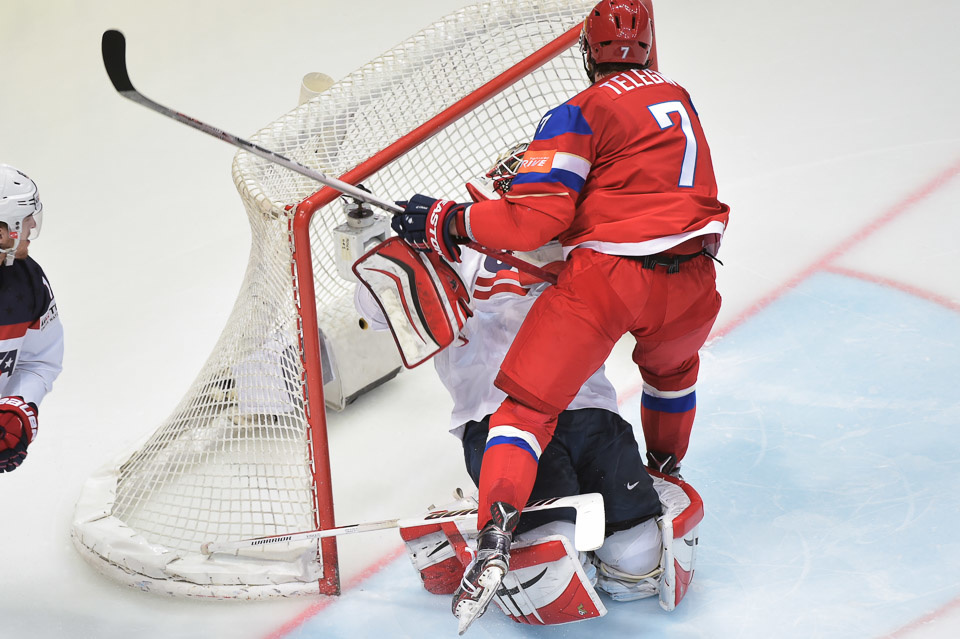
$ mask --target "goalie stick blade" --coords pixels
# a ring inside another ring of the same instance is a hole
[[[123,93],[135,91],[127,70],[125,56],[126,43],[124,35],[119,30],[106,30],[102,37],[101,48],[105,69],[113,85],[118,92]]]
[[[595,550],[603,544],[605,533],[605,513],[602,495],[596,493],[553,498],[529,502],[522,512],[531,512],[559,508],[572,508],[576,511],[574,547],[583,552]],[[434,511],[421,518],[403,519],[398,523],[401,528],[412,527],[428,523],[469,522],[476,526],[477,508],[456,511],[444,510]]]

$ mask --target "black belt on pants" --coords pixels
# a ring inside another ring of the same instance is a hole
[[[702,255],[707,257],[723,267],[723,263],[704,249],[698,253],[692,253],[689,255],[674,255],[670,253],[655,253],[652,255],[626,255],[622,256],[628,259],[637,261],[645,268],[653,270],[659,266],[667,266],[667,273],[680,273],[680,265]]]

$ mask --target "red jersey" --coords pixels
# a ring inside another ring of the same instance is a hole
[[[467,209],[465,223],[469,235],[484,246],[520,250],[533,250],[558,235],[566,253],[579,246],[614,255],[646,255],[659,253],[696,236],[704,236],[704,244],[714,252],[728,220],[729,208],[717,200],[717,189],[709,147],[687,90],[655,71],[635,69],[604,78],[542,118],[506,198],[477,203]]]

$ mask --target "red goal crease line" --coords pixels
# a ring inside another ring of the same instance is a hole
[[[816,273],[822,271],[842,272],[833,264],[841,257],[870,237],[950,183],[960,172],[960,158],[952,164],[911,193],[887,209],[875,219],[861,227],[799,272],[762,297],[728,323],[717,329],[709,336],[709,341],[725,336]],[[954,303],[930,292],[923,292],[913,287],[861,274],[856,276],[862,279],[867,279],[914,294],[954,310],[958,310]],[[642,390],[642,383],[633,386],[619,395],[618,404],[621,405]],[[853,271],[845,274],[853,276]]]
[[[950,613],[956,612],[960,612],[960,597],[958,597],[930,613],[916,619],[903,626],[891,633],[882,636],[882,639],[907,639],[912,636],[917,636],[912,633],[920,630],[924,625],[933,623],[939,619]]]
[[[335,595],[322,595],[321,599],[311,604],[301,613],[264,637],[264,639],[280,639],[300,626],[311,618],[315,616],[338,600],[339,596]],[[395,548],[371,564],[349,581],[343,589],[345,591],[355,588],[368,579],[374,576],[394,561],[406,554],[406,548],[402,545]]]
[[[953,164],[916,190],[889,208],[876,219],[857,230],[806,268],[757,302],[740,315],[711,335],[710,339],[724,336],[797,285],[819,271],[829,269],[834,262],[858,245],[929,197],[947,184],[960,173],[960,160],[956,160]]]
[[[828,265],[822,270],[840,275],[873,283],[885,287],[901,291],[915,297],[929,301],[953,312],[960,313],[960,304],[951,299],[928,290],[914,286],[888,278],[849,268],[832,265]]]

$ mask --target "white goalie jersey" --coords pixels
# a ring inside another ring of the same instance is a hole
[[[468,318],[456,341],[433,358],[440,379],[452,397],[454,405],[451,415],[450,431],[461,438],[464,424],[471,421],[478,421],[494,412],[507,396],[493,384],[503,359],[529,309],[548,284],[521,273],[515,268],[467,247],[462,247],[462,263],[452,265],[460,275],[472,298],[473,317]],[[583,386],[568,409],[599,408],[617,412],[616,392],[601,367]],[[382,311],[368,291],[360,285],[355,298],[358,311],[375,330],[388,330]],[[556,259],[563,259],[557,246]]]

